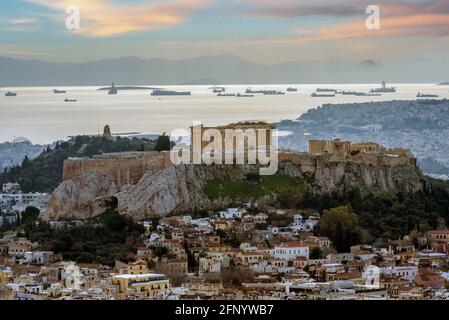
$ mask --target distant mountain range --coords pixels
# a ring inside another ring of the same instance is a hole
[[[113,80],[118,85],[158,85],[181,84],[267,84],[280,83],[284,84],[303,83],[378,83],[382,80],[389,82],[428,82],[437,83],[447,79],[448,66],[431,67],[422,64],[406,63],[395,65],[385,65],[372,60],[367,60],[357,63],[338,61],[296,61],[273,65],[268,65],[252,62],[230,54],[225,55],[205,56],[175,61],[166,59],[143,59],[135,57],[127,57],[82,63],[53,63],[36,60],[22,60],[4,57],[0,57],[0,87],[17,86],[109,85]]]

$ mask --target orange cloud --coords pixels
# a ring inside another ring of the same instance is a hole
[[[59,1],[49,0],[27,0],[27,1],[61,11],[61,20],[65,20],[65,10],[68,6],[75,5],[79,7],[81,19],[81,29],[77,31],[80,34],[92,37],[107,37],[121,35],[131,32],[146,31],[150,31],[179,24],[185,21],[186,17],[203,6],[207,0],[180,0],[148,1],[147,3],[139,4],[115,5],[109,0],[63,0]]]
[[[381,18],[379,30],[367,30],[364,20],[322,28],[317,31],[303,37],[301,37],[301,31],[297,31],[300,36],[300,41],[304,42],[320,40],[341,40],[364,39],[368,39],[372,37],[392,37],[415,36],[449,36],[449,14],[424,14],[420,15],[415,15],[399,17]]]

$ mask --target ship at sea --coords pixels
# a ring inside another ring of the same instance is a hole
[[[4,95],[7,97],[13,97],[17,96],[17,93],[16,93],[9,91]]]
[[[373,92],[367,93],[363,92],[351,91],[339,91],[335,93],[347,96],[345,95],[362,96],[381,96],[381,94],[379,93],[371,93]]]
[[[287,90],[287,92],[296,92],[299,90],[296,88],[292,87],[288,87]]]
[[[284,95],[285,93],[281,91],[271,90],[267,90],[262,93],[265,95]]]
[[[161,90],[152,90],[154,91],[150,94],[153,96],[190,96],[192,92],[188,91],[179,91]]]
[[[311,97],[335,97],[335,93],[319,93],[316,92],[312,93]]]
[[[380,88],[375,88],[371,89],[370,93],[394,93],[396,92],[396,88],[392,87],[387,87],[385,81],[382,81],[382,87]]]
[[[115,83],[113,82],[111,87],[108,92],[109,95],[116,95],[117,93],[117,88],[115,87]]]
[[[280,92],[282,91],[272,90],[258,90],[246,89],[245,93],[248,94],[256,94],[273,95],[281,95],[286,93]]]
[[[238,97],[254,97],[254,95],[252,94],[243,94],[239,93],[235,96]]]
[[[67,92],[64,90],[53,89],[52,92],[55,94],[63,94]]]
[[[318,88],[317,87],[316,92],[327,92],[336,93],[337,91],[336,89],[324,88]]]
[[[335,92],[336,94],[347,95],[355,95],[358,93],[355,91],[348,91],[342,90],[344,91],[339,91]]]
[[[226,91],[226,88],[222,87],[214,87],[213,89],[213,93],[221,93]]]
[[[440,95],[430,94],[424,94],[418,93],[416,97],[419,98],[438,98],[439,96]]]

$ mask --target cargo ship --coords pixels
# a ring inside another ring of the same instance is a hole
[[[154,91],[150,94],[153,96],[190,96],[192,92],[188,91],[184,91],[184,92],[179,91],[161,90],[152,90]]]
[[[226,90],[226,88],[222,87],[217,87],[213,88],[213,93],[218,93],[225,92]]]
[[[338,91],[340,92],[336,92],[336,94],[346,95],[363,96],[381,96],[381,94],[379,93],[371,93],[373,92],[367,93],[363,92],[351,91]]]
[[[235,96],[238,97],[254,97],[254,95],[252,94],[241,94],[239,93]]]
[[[416,97],[419,98],[438,98],[439,96],[440,95],[430,94],[424,94],[418,93]]]
[[[317,87],[316,92],[325,92],[336,93],[337,91],[336,89],[324,88],[318,88]]]
[[[263,91],[263,94],[266,95],[284,95],[285,93],[281,91],[271,90],[270,90]]]
[[[281,95],[286,93],[280,92],[282,91],[272,90],[258,90],[246,89],[246,94],[256,94],[273,95]]]
[[[111,87],[108,92],[109,95],[116,95],[117,93],[117,88],[115,87],[115,83],[113,82]]]
[[[311,97],[335,97],[335,93],[319,93],[316,92],[312,93]]]
[[[384,81],[382,81],[382,86],[381,88],[377,88],[371,89],[370,93],[394,93],[396,92],[396,88],[392,87],[386,87],[386,82]]]

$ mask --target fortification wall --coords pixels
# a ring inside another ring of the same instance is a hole
[[[289,161],[301,167],[302,171],[307,172],[314,172],[318,162],[349,163],[370,166],[398,166],[407,165],[416,166],[416,159],[412,157],[404,156],[391,155],[380,153],[369,153],[359,154],[355,156],[345,155],[336,155],[324,154],[318,155],[306,153],[290,152],[280,152],[278,157],[279,161]]]
[[[90,159],[69,159],[64,162],[63,173],[63,179],[67,180],[91,171],[98,171],[107,175],[120,186],[126,184],[138,182],[143,175],[149,171],[159,171],[165,168],[171,164],[169,152],[140,152],[138,153],[128,153],[106,154]]]
[[[133,184],[138,182],[145,173],[150,172],[158,172],[171,165],[172,165],[169,152],[133,152],[130,153],[103,154],[90,159],[83,159],[79,158],[69,159],[64,162],[63,179],[67,180],[86,173],[94,171],[98,171],[105,174],[120,186],[127,184]],[[416,159],[405,156],[389,155],[374,153],[367,153],[351,156],[323,154],[319,155],[295,152],[281,151],[278,155],[279,162],[288,161],[300,168],[302,172],[307,172],[314,173],[319,165],[326,163],[347,163],[378,167],[383,166],[402,166],[400,165],[416,166]]]

